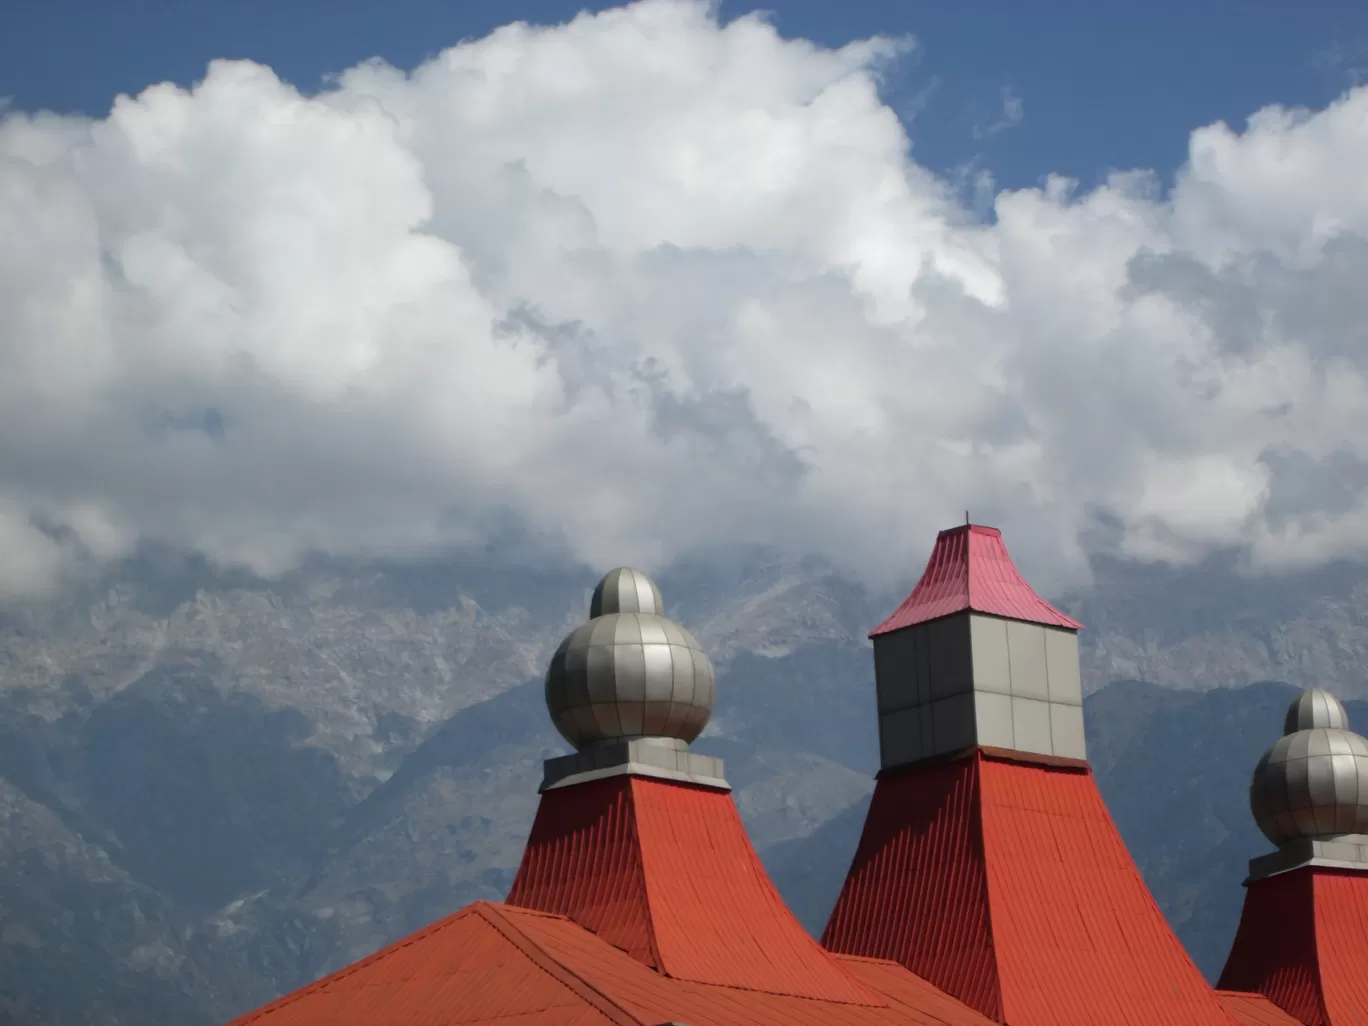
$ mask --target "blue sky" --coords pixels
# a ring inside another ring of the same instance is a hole
[[[783,34],[835,44],[876,33],[916,35],[922,48],[890,81],[889,100],[911,118],[915,153],[920,161],[940,172],[970,163],[991,170],[1003,186],[1027,186],[1053,170],[1090,184],[1111,168],[1150,167],[1169,175],[1184,159],[1189,129],[1220,119],[1239,127],[1250,112],[1272,102],[1320,107],[1349,86],[1357,69],[1368,68],[1368,4],[1339,0],[1152,0],[1146,3],[984,0],[973,3],[781,0],[769,5]],[[512,4],[393,0],[381,3],[352,0],[241,0],[216,4],[160,0],[16,0],[0,33],[0,92],[21,108],[104,113],[114,95],[158,81],[194,82],[214,57],[242,57],[264,62],[303,90],[315,89],[324,75],[376,55],[407,69],[434,51],[518,18],[542,23],[566,20],[584,5],[560,0],[520,0]],[[1014,128],[988,132],[1003,120],[1004,90],[1021,100],[1024,117]],[[724,3],[724,17],[750,11],[748,3]]]

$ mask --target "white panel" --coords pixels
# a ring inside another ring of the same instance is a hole
[[[980,745],[1010,749],[1014,747],[1012,700],[1008,695],[980,691],[975,692],[976,741]]]
[[[926,754],[940,754],[972,746],[975,742],[975,726],[974,697],[971,691],[940,700],[931,703],[933,752]]]
[[[908,707],[880,716],[879,724],[881,763],[882,768],[892,768],[920,759],[925,753],[921,744],[920,711],[917,707]]]
[[[973,682],[975,690],[993,692],[1004,695],[1012,694],[1007,642],[1007,622],[1001,619],[970,614],[970,633]]]
[[[914,639],[906,630],[876,637],[873,642],[875,663],[876,687],[879,712],[885,712],[916,704],[917,693],[915,673],[916,665],[916,655]]]
[[[927,636],[930,646],[930,697],[936,699],[971,691],[972,677],[968,615],[960,614],[930,622],[927,626]]]
[[[1045,633],[1049,694],[1050,701],[1082,705],[1082,693],[1077,633],[1070,631],[1046,628]]]
[[[1011,693],[1016,696],[1046,700],[1048,696],[1048,686],[1046,669],[1045,628],[1036,624],[1029,624],[1016,621],[1006,621],[1011,681]]]
[[[1050,703],[1033,699],[1014,697],[1011,700],[1014,737],[1014,748],[1019,751],[1047,754],[1052,754]]]
[[[1082,706],[1056,703],[1051,702],[1050,707],[1052,741],[1054,754],[1068,758],[1087,759]]]

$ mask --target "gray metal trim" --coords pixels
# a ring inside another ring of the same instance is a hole
[[[732,790],[724,775],[723,759],[689,752],[687,744],[677,739],[649,737],[599,743],[574,753],[545,761],[541,792],[619,775],[639,776],[693,784],[726,791]]]
[[[1299,838],[1281,844],[1277,850],[1249,860],[1249,875],[1244,882],[1245,886],[1256,881],[1308,866],[1344,869],[1368,873],[1368,834],[1347,834],[1330,838]]]

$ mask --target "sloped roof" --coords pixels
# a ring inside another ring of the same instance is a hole
[[[992,1026],[985,1019],[895,964],[832,957],[872,990],[878,1004],[850,1005],[668,978],[564,917],[503,905],[479,902],[345,969],[236,1020],[231,1026],[443,1026],[457,1023],[475,1026],[650,1026],[680,1020],[695,1026],[940,1026]]]
[[[779,896],[755,853],[729,793],[700,786],[623,775],[544,792],[509,904],[567,916],[644,964],[676,979],[852,1004],[878,1003],[882,1000],[845,971],[806,933]]]
[[[636,1020],[560,966],[529,941],[500,906],[480,901],[335,973],[235,1020],[230,1026],[411,1026],[417,1023],[512,1023],[533,1021],[550,1026],[636,1026]]]
[[[857,854],[822,941],[831,950],[893,959],[997,1021],[1019,1026],[1090,1026],[1101,1021],[1122,1026],[1229,1026],[1233,1022],[1172,932],[1140,876],[1105,807],[1086,762],[1046,765],[976,749],[963,758],[880,778]]]
[[[1346,1026],[1368,1022],[1368,909],[1368,872],[1309,866],[1254,881],[1247,888],[1240,925],[1219,982],[1221,987],[1261,993],[1278,1006],[1308,1026]]]
[[[960,612],[971,611],[1040,624],[1078,630],[1083,625],[1055,608],[1039,596],[1021,576],[1008,553],[999,530],[978,525],[964,525],[940,532],[923,575],[910,595],[888,618],[871,632],[872,637]]]
[[[1274,1004],[1261,994],[1227,990],[1218,990],[1217,995],[1222,1004],[1240,1026],[1305,1026],[1301,1022]]]
[[[525,935],[562,967],[589,986],[611,997],[616,1005],[645,1026],[675,1021],[695,1026],[885,1026],[991,1026],[983,1017],[919,980],[899,965],[831,957],[835,965],[849,969],[880,1001],[875,1005],[853,1005],[670,978],[650,969],[618,948],[613,948],[566,919],[527,912],[513,913]]]

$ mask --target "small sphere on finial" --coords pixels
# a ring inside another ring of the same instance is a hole
[[[609,613],[649,613],[664,616],[664,608],[659,590],[652,580],[640,571],[626,567],[620,567],[608,572],[596,587],[591,600],[590,619]]]
[[[1323,689],[1312,688],[1304,691],[1291,703],[1284,720],[1284,733],[1288,734],[1301,730],[1322,728],[1333,729],[1347,729],[1348,723],[1347,713],[1337,697]]]

